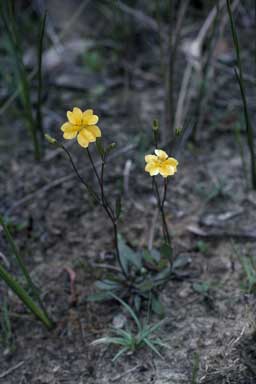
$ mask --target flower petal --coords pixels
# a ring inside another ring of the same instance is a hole
[[[168,157],[167,153],[165,151],[158,149],[157,150],[156,148],[155,153],[160,160],[166,160]]]
[[[100,118],[96,115],[87,115],[83,117],[83,124],[88,125],[93,125],[97,124],[97,123],[99,119]]]
[[[101,131],[99,127],[95,125],[89,125],[91,126],[87,126],[86,128],[95,138],[100,137],[101,137]]]
[[[145,158],[145,162],[148,163],[154,161],[158,160],[157,159],[157,156],[153,155],[146,155]]]
[[[80,146],[85,147],[83,148],[87,148],[89,144],[89,141],[85,135],[84,137],[84,134],[82,132],[81,130],[77,136],[77,140]]]
[[[166,166],[162,166],[160,169],[160,174],[164,177],[166,177],[174,175],[176,172],[176,167],[171,166],[167,165]]]
[[[72,138],[76,137],[78,131],[78,127],[67,122],[61,126],[61,130],[64,132],[63,137],[66,139],[74,139]]]
[[[145,168],[145,171],[150,173],[150,176],[154,176],[158,174],[159,172],[159,167],[156,166],[151,164],[147,164]]]
[[[62,124],[61,128],[60,128],[63,132],[68,128],[72,126],[74,126],[68,122],[64,122],[66,123]]]
[[[78,135],[78,142],[81,146],[86,147],[88,147],[88,145],[90,142],[94,142],[96,141],[96,137],[86,128],[85,128],[81,130]]]
[[[72,112],[70,111],[67,112],[67,115],[69,122],[75,125],[81,125],[82,121],[83,114],[80,108],[74,107]]]
[[[179,164],[177,160],[174,158],[171,157],[169,158],[165,161],[165,164],[171,165],[171,166],[175,167]]]
[[[88,109],[83,112],[83,117],[90,115],[93,115],[93,109]]]
[[[75,138],[77,134],[77,132],[64,132],[63,137],[63,138],[68,140],[71,139]]]

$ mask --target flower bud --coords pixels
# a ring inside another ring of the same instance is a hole
[[[182,128],[176,128],[175,131],[176,136],[179,136],[181,134],[182,130]]]
[[[153,121],[152,128],[154,131],[158,131],[159,129],[159,124],[157,119],[154,119]]]
[[[46,140],[51,144],[56,144],[57,142],[57,140],[49,135],[50,134],[46,134],[44,135]]]
[[[112,143],[108,146],[112,149],[113,149],[118,145],[114,142]]]

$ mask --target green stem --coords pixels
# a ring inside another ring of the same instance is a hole
[[[89,148],[87,148],[87,153],[95,175],[97,179],[100,188],[101,194],[101,201],[102,205],[111,221],[115,221],[115,218],[112,212],[113,212],[105,196],[104,189],[104,183],[103,179],[104,175],[104,170],[105,160],[106,159],[102,158],[101,177],[99,174],[97,170],[90,152]]]
[[[80,174],[76,166],[70,153],[64,146],[65,145],[60,144],[57,142],[58,147],[62,149],[66,153],[74,171],[77,176],[79,180],[86,188],[90,196],[92,197],[93,201],[98,202],[96,203],[100,204],[100,200],[97,194],[93,190],[86,182]]]
[[[163,79],[164,79],[165,73],[164,49],[162,34],[162,23],[160,11],[160,7],[159,0],[155,0],[156,2],[156,16],[158,27],[159,40],[160,58],[161,74]]]
[[[23,62],[22,55],[21,43],[18,29],[17,28],[17,24],[14,13],[14,0],[8,0],[5,2],[0,2],[0,15],[3,22],[5,31],[9,40],[9,44],[14,60],[15,67],[15,72],[17,76],[18,86],[21,101],[23,105],[25,118],[26,118],[28,129],[31,135],[34,147],[35,157],[36,160],[40,160],[41,155],[40,146],[38,141],[36,125],[33,116],[32,106],[30,96],[30,91],[28,78],[25,67]]]
[[[102,158],[101,174],[99,175],[88,147],[87,150],[88,156],[99,185],[101,192],[101,200],[102,206],[110,220],[112,224],[114,235],[114,245],[116,254],[116,258],[123,275],[128,280],[128,276],[122,264],[120,254],[118,242],[118,231],[117,222],[118,220],[113,211],[110,205],[107,200],[105,193],[104,186],[104,178],[105,158],[105,154]]]
[[[40,305],[44,312],[47,313],[47,312],[42,301],[39,293],[37,288],[34,284],[20,254],[19,250],[18,250],[14,241],[11,235],[7,225],[6,225],[2,216],[0,214],[0,224],[3,228],[5,236],[6,236],[8,244],[10,245],[12,252],[14,255],[16,259],[17,263],[20,268],[27,283],[29,289],[34,297]]]
[[[243,75],[242,65],[240,53],[240,47],[237,33],[235,25],[233,18],[230,2],[230,0],[226,0],[229,17],[231,26],[232,36],[236,52],[237,59],[238,73],[235,69],[235,74],[239,85],[243,104],[244,114],[246,126],[247,138],[247,142],[249,150],[250,155],[251,167],[251,176],[253,189],[256,189],[256,168],[254,148],[254,138],[252,126],[250,121],[248,108],[245,93],[245,89]]]
[[[164,209],[164,205],[166,200],[167,191],[168,183],[167,178],[164,179],[164,188],[162,200],[161,198],[157,182],[156,181],[154,176],[152,179],[153,184],[153,188],[155,188],[157,200],[158,207],[161,215],[162,221],[162,226],[164,239],[167,244],[171,245],[171,238],[169,232],[167,223]]]
[[[0,264],[0,276],[6,283],[9,287],[21,300],[26,306],[49,330],[53,328],[54,324],[50,319],[47,314],[47,313],[40,309],[31,298],[18,282],[16,279],[14,279]]]
[[[34,285],[32,281],[28,271],[19,252],[13,239],[7,226],[4,221],[3,217],[0,214],[0,225],[3,227],[4,233],[7,239],[7,241],[11,248],[12,253],[13,253],[20,268],[26,280],[29,287],[34,291]]]
[[[38,64],[37,81],[38,85],[37,94],[37,109],[36,114],[37,126],[38,130],[41,134],[42,138],[43,136],[42,113],[42,108],[41,110],[42,102],[42,63],[43,45],[43,41],[45,29],[46,21],[46,14],[45,12],[43,19],[42,19],[39,33],[38,46]]]

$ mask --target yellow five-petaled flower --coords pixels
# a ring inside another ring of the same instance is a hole
[[[165,151],[158,149],[155,150],[155,155],[146,155],[145,158],[146,163],[145,172],[149,172],[150,176],[155,176],[159,174],[165,178],[167,177],[175,174],[177,170],[178,161],[175,158],[169,157]]]
[[[68,110],[67,115],[68,121],[61,126],[61,130],[63,131],[63,137],[66,139],[72,139],[77,137],[78,144],[86,149],[91,142],[95,142],[97,137],[101,137],[101,132],[100,128],[96,125],[99,119],[97,115],[94,115],[92,109],[88,109],[82,112],[80,108],[75,107],[72,112]]]

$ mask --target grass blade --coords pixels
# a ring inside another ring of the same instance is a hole
[[[161,359],[165,359],[164,358],[154,345],[152,344],[150,340],[146,338],[145,340],[144,338],[144,343],[148,345],[148,347],[152,349]]]
[[[11,235],[7,225],[6,225],[4,220],[2,216],[0,214],[0,224],[2,227],[8,243],[10,246],[11,250],[15,257],[18,265],[20,268],[26,280],[29,287],[33,290],[34,290],[34,286],[27,269],[22,259],[14,241]]]
[[[37,109],[36,113],[37,127],[38,130],[41,134],[43,140],[43,135],[42,114],[42,64],[43,46],[44,32],[45,34],[46,16],[46,11],[41,21],[40,29],[39,31],[38,46],[38,50],[37,54],[38,58],[38,64],[37,81],[38,85],[37,86]]]
[[[114,293],[110,292],[109,291],[109,295],[110,295],[115,298],[118,302],[122,304],[127,311],[131,316],[135,322],[140,333],[142,331],[142,327],[140,322],[138,318],[135,313],[130,306],[117,296]]]
[[[48,317],[36,304],[18,282],[18,281],[11,276],[5,269],[5,268],[0,265],[0,278],[2,278],[9,287],[21,300],[28,309],[47,327],[45,328],[52,329],[53,327],[53,323]]]
[[[256,167],[254,147],[254,138],[252,126],[250,121],[248,108],[245,93],[245,89],[243,75],[242,65],[240,51],[240,47],[236,27],[233,18],[230,2],[230,0],[226,0],[228,13],[231,27],[232,36],[237,58],[238,72],[235,68],[235,73],[239,86],[243,104],[245,122],[246,124],[247,142],[249,150],[250,155],[251,167],[251,176],[253,189],[256,189]]]
[[[123,348],[119,351],[118,352],[114,357],[112,360],[112,362],[114,362],[124,353],[128,351],[128,348],[125,347]]]

